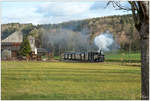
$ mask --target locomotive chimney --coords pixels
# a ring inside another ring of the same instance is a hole
[[[103,50],[100,50],[99,52],[100,56],[102,54],[101,51]]]

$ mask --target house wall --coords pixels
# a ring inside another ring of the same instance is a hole
[[[5,49],[1,51],[2,55],[1,53],[1,59],[3,60],[7,60],[11,59],[11,50]]]
[[[17,57],[18,52],[16,51],[12,51],[12,53],[11,57]]]
[[[36,49],[35,44],[35,38],[31,36],[28,37],[28,38],[32,52],[35,52],[35,47]]]
[[[2,58],[2,59],[6,60],[8,57],[9,59],[16,58],[17,57],[20,47],[21,43],[6,43],[2,42],[1,48],[2,52],[2,56],[3,54]],[[8,53],[8,51],[9,51],[9,52]],[[5,53],[3,53],[3,52],[4,52]]]

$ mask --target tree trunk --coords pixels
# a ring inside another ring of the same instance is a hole
[[[141,95],[142,93],[141,98],[143,100],[148,100],[149,98],[149,24],[144,24],[144,22],[141,26],[139,33],[140,31],[141,41],[141,83],[142,81],[141,86]]]
[[[133,17],[136,29],[137,29],[140,35],[141,51],[141,99],[144,100],[148,100],[149,98],[149,1],[137,1],[131,0],[133,1],[127,1],[130,3]],[[114,2],[114,4],[115,4],[121,9],[126,10],[130,10],[127,8],[121,7],[121,6]]]

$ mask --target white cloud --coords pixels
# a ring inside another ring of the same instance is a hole
[[[45,3],[40,6],[37,11],[37,12],[42,13],[47,16],[70,16],[83,13],[89,10],[90,8],[93,4],[93,2],[88,3],[90,2],[48,2],[50,3]]]
[[[11,6],[7,6],[3,5],[2,8],[2,23],[10,23],[14,22],[25,23],[32,23],[37,24],[39,23],[39,19],[43,18],[41,17],[43,16],[37,13],[35,13],[36,9],[36,7],[34,6],[23,6],[19,5],[21,6],[16,5],[16,7],[14,3],[13,2]]]
[[[66,21],[75,20],[85,19],[88,18],[105,16],[112,15],[123,14],[127,14],[127,12],[120,11],[116,11],[116,10],[110,7],[106,9],[103,8],[104,2],[94,3],[96,2],[37,2],[39,3],[31,2],[21,2],[23,3],[17,2],[18,3],[12,2],[14,3],[11,2],[4,4],[2,6],[2,23],[8,23],[15,22],[24,23],[43,24],[54,23],[58,23]],[[98,7],[100,4],[100,8]]]

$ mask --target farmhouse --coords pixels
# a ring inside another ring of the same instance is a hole
[[[23,40],[23,36],[20,32],[16,31],[18,32],[15,32],[10,35],[4,39],[2,39],[1,44],[2,59],[8,59],[15,58],[18,54],[18,52],[20,48],[20,46]]]
[[[2,56],[1,56],[3,60],[12,59],[17,59],[19,50],[20,48],[20,46],[23,41],[23,34],[21,32],[17,31],[13,33],[7,37],[3,39],[2,38],[1,46],[1,50]],[[31,52],[31,57],[34,59],[36,59],[38,53],[42,54],[42,52],[44,53],[48,52],[44,49],[42,48],[36,48],[35,43],[35,38],[31,36],[28,36],[28,38],[30,45],[32,53]],[[45,50],[46,51],[41,51],[41,50]]]

